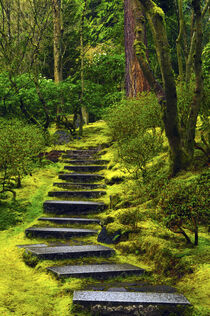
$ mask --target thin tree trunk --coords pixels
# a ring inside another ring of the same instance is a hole
[[[196,41],[196,34],[195,27],[196,29],[195,22],[196,24],[195,19],[194,11],[193,10],[192,18],[191,35],[191,39],[190,48],[188,56],[186,63],[186,68],[185,81],[187,86],[188,86],[191,78],[191,72],[193,61],[193,57],[195,53]],[[201,14],[201,18],[203,19],[209,7],[210,0],[207,0],[205,5],[203,9]],[[202,23],[202,20],[201,21]]]
[[[192,246],[192,242],[189,237],[184,230],[185,229],[181,229],[183,228],[179,226],[180,232],[178,232],[176,233],[180,233],[185,237],[187,244],[191,244]]]
[[[184,30],[184,22],[182,6],[183,6],[183,0],[178,0],[178,4],[179,18],[179,32],[178,37],[176,41],[177,54],[177,58],[179,71],[179,78],[181,82],[183,82],[184,74],[183,69],[182,52],[181,44],[183,36]]]
[[[53,14],[53,21],[54,33],[53,37],[54,57],[54,79],[55,83],[58,83],[62,81],[62,57],[61,46],[62,40],[61,21],[61,0],[52,0]],[[57,107],[57,115],[59,121],[60,108],[60,104],[58,104]]]
[[[87,2],[88,1],[84,0],[84,5],[82,13],[80,29],[80,51],[81,67],[80,71],[81,79],[81,93],[80,100],[81,104],[80,119],[80,135],[82,135],[82,129],[83,123],[84,121],[87,125],[89,121],[89,117],[88,112],[86,106],[85,107],[83,103],[84,99],[84,92],[85,88],[84,75],[84,59],[85,55],[84,42],[84,21],[85,23],[86,8]]]
[[[202,23],[201,0],[192,0],[193,9],[195,14],[195,49],[194,60],[195,82],[195,88],[193,100],[191,105],[189,117],[187,126],[186,147],[190,155],[193,156],[194,148],[195,131],[196,127],[197,117],[202,103],[203,93],[203,87],[202,64],[202,37],[203,39]]]

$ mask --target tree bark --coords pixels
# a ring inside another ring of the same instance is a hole
[[[182,52],[181,44],[183,36],[184,30],[184,26],[183,9],[182,11],[183,4],[183,0],[179,0],[177,1],[178,3],[179,21],[179,32],[178,37],[176,41],[177,54],[177,58],[179,71],[179,78],[181,82],[183,82],[184,74],[183,69]]]
[[[166,135],[169,141],[171,162],[171,176],[176,175],[180,170],[184,169],[189,165],[191,157],[188,157],[182,147],[180,130],[179,129],[179,125],[177,107],[177,97],[175,80],[170,57],[170,48],[168,43],[165,25],[165,17],[163,12],[152,0],[143,0],[138,2],[140,2],[146,14],[154,39],[157,55],[160,66],[163,83],[163,89],[164,93],[161,99],[158,94],[160,90],[157,87],[156,81],[152,78],[153,86],[155,92],[159,97],[163,113],[163,119]],[[143,42],[140,40],[135,42],[136,53],[141,57],[139,60],[144,60],[145,67],[148,71],[148,62],[146,61],[145,46]],[[152,72],[148,72],[150,76]]]
[[[126,68],[126,74],[125,81],[126,93],[127,97],[136,97],[143,91],[148,91],[150,88],[149,84],[145,77],[135,52],[134,45],[136,35],[135,34],[135,30],[137,26],[138,19],[144,19],[143,13],[137,9],[137,0],[124,0],[124,30],[125,46]],[[144,38],[144,42],[146,41],[145,32],[145,27],[143,30]]]
[[[86,107],[83,103],[85,86],[84,77],[84,59],[85,55],[84,42],[84,25],[85,21],[86,9],[87,2],[88,1],[84,0],[83,7],[84,5],[81,18],[80,33],[80,51],[81,67],[80,71],[81,79],[81,92],[80,101],[81,105],[80,118],[80,123],[79,134],[82,135],[83,131],[83,122],[87,124],[88,124],[89,120],[89,117],[88,112]]]
[[[203,93],[203,87],[202,64],[202,40],[203,36],[202,27],[202,23],[201,0],[192,0],[192,4],[195,16],[195,49],[194,60],[195,82],[195,88],[194,95],[190,110],[188,122],[187,126],[186,141],[185,147],[186,147],[190,156],[193,156],[194,148],[195,131],[196,127],[197,117],[202,103]]]
[[[52,0],[53,10],[53,16],[54,36],[53,40],[54,48],[54,79],[56,83],[60,83],[58,82],[62,81],[61,58],[61,0]]]
[[[63,78],[62,73],[62,53],[61,49],[62,45],[62,33],[61,26],[62,22],[61,15],[61,0],[52,0],[53,16],[53,26],[54,30],[53,37],[54,57],[54,79],[55,83],[57,83],[61,82]],[[57,107],[57,116],[59,122],[60,107],[60,104],[58,104]]]

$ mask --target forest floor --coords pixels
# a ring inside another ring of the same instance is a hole
[[[141,181],[116,161],[116,152],[110,141],[108,130],[104,122],[101,121],[85,126],[83,138],[75,139],[66,145],[56,145],[48,149],[66,150],[99,146],[101,150],[101,159],[109,160],[108,168],[104,173],[107,186],[107,195],[101,198],[109,207],[100,217],[105,224],[108,232],[112,233],[120,229],[122,233],[122,237],[119,243],[111,245],[116,251],[116,261],[121,262],[128,262],[145,269],[147,273],[140,279],[151,284],[163,284],[176,287],[178,291],[186,296],[193,306],[186,311],[186,316],[206,316],[210,314],[209,294],[210,284],[209,243],[210,239],[206,227],[199,227],[199,243],[198,247],[188,246],[181,235],[175,234],[165,227],[152,200],[148,200],[146,191],[142,191]],[[8,197],[0,201],[0,243],[1,247],[0,258],[0,315],[56,315],[89,315],[75,313],[72,303],[73,290],[87,287],[92,283],[100,285],[100,281],[94,281],[90,278],[81,280],[72,278],[64,280],[58,280],[45,269],[49,262],[39,262],[34,266],[27,265],[23,259],[23,250],[18,248],[17,245],[30,243],[23,233],[26,228],[37,223],[37,219],[42,213],[42,204],[48,198],[47,194],[56,178],[58,171],[62,170],[64,164],[60,162],[48,164],[44,167],[36,170],[32,176],[26,176],[23,180],[22,188],[17,189],[17,203],[12,203]],[[181,181],[190,179],[204,170],[184,172],[173,180],[175,184]],[[156,158],[162,160],[167,156],[163,154]],[[129,277],[127,281],[135,281],[136,277]],[[40,239],[32,239],[32,243],[40,242]],[[155,185],[155,181],[151,180],[151,187]],[[116,278],[115,282],[120,282],[121,278]],[[91,241],[95,237],[85,239]],[[187,232],[191,238],[191,232]]]

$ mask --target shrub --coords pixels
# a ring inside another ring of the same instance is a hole
[[[37,127],[29,125],[24,125],[24,123],[17,120],[13,120],[9,121],[2,120],[0,123],[0,165],[1,179],[0,177],[1,192],[11,191],[15,199],[15,193],[13,189],[15,183],[19,188],[21,185],[21,180],[24,175],[30,173],[34,167],[37,161],[37,157],[40,152],[44,149],[44,138],[42,132]]]
[[[197,245],[198,243],[198,228],[199,224],[206,224],[208,219],[209,208],[209,198],[208,194],[209,180],[209,172],[207,172],[202,174],[198,177],[190,181],[186,182],[175,182],[171,181],[163,190],[158,204],[161,209],[163,213],[162,213],[166,226],[174,232],[177,233],[181,233],[185,238],[188,243],[192,243],[190,238],[187,233],[185,228],[189,229],[190,231],[194,232],[195,239],[194,244]]]
[[[146,165],[155,155],[161,151],[163,142],[162,138],[161,129],[158,130],[156,127],[161,127],[160,109],[157,101],[155,97],[151,92],[147,94],[142,94],[138,100],[125,100],[120,103],[113,106],[108,112],[105,118],[108,124],[113,141],[115,141],[120,160],[123,162],[128,169],[135,169],[136,173],[141,171],[144,176]]]

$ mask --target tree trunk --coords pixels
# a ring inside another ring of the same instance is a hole
[[[80,51],[81,67],[80,72],[81,70],[80,76],[81,74],[81,93],[80,100],[81,104],[80,123],[80,135],[82,135],[82,129],[83,123],[84,123],[88,124],[89,120],[89,117],[88,112],[86,106],[85,107],[83,103],[84,95],[85,84],[84,81],[84,59],[85,55],[84,42],[84,24],[85,20],[86,10],[87,1],[85,0],[84,1],[83,6],[84,6],[83,8],[81,20],[80,31]]]
[[[181,170],[186,168],[189,164],[192,157],[188,157],[182,147],[179,126],[177,108],[177,97],[175,80],[170,57],[170,48],[168,43],[165,25],[165,18],[164,13],[152,0],[143,0],[139,1],[142,5],[150,25],[154,40],[158,59],[160,66],[163,83],[164,98],[159,96],[159,90],[152,74],[149,70],[148,62],[146,61],[145,46],[140,38],[135,43],[136,53],[140,56],[139,61],[144,60],[145,67],[151,79],[151,83],[149,82],[158,96],[160,101],[163,113],[163,119],[166,135],[168,139],[170,148],[171,168],[171,176],[176,175]]]
[[[58,83],[62,81],[62,54],[61,50],[62,40],[61,19],[61,0],[52,0],[53,14],[53,24],[54,30],[53,37],[54,57],[54,79],[55,83]],[[59,119],[60,109],[60,105],[57,105],[57,116]]]
[[[137,24],[138,19],[144,19],[143,13],[137,9],[137,0],[124,0],[124,30],[125,46],[126,68],[126,75],[125,79],[126,93],[127,97],[137,97],[139,93],[143,91],[147,91],[150,89],[148,81],[147,81],[141,68],[134,48],[135,36],[135,31]],[[144,37],[144,43],[146,39],[145,32],[145,27],[143,31]]]
[[[194,150],[194,145],[195,133],[197,118],[202,103],[203,93],[203,87],[202,64],[202,40],[203,36],[202,27],[202,23],[201,0],[192,0],[192,4],[195,16],[195,49],[194,60],[195,82],[195,88],[194,95],[190,110],[187,127],[186,136],[186,141],[185,146],[187,149],[189,155],[193,156]]]
[[[184,76],[183,67],[182,54],[182,50],[181,46],[184,30],[184,22],[182,6],[183,6],[183,0],[178,0],[178,4],[179,20],[179,32],[178,37],[176,41],[177,54],[177,58],[179,71],[179,78],[182,83],[183,81]]]

